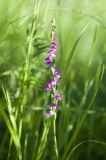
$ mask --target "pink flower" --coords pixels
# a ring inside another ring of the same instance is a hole
[[[56,105],[58,104],[53,103],[48,107],[54,110],[59,109],[60,109],[60,106]]]
[[[60,101],[62,98],[58,90],[56,90],[54,94],[54,98]]]
[[[54,113],[53,111],[46,111],[48,112],[44,112],[44,115],[48,117],[49,117],[55,114]]]
[[[45,63],[49,65],[52,63],[52,56],[50,55],[46,58],[45,59]]]
[[[45,91],[50,91],[53,87],[54,86],[60,81],[54,77],[54,78],[47,83],[46,83],[45,87]]]
[[[54,74],[56,78],[60,78],[61,77],[61,73],[59,69],[60,68],[55,67],[55,73]]]

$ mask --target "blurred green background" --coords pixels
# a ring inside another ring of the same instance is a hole
[[[24,153],[24,143],[27,137],[26,155],[23,160],[33,159],[37,145],[34,150],[35,144],[38,144],[41,136],[44,124],[43,123],[43,111],[46,110],[49,103],[47,95],[44,90],[44,86],[49,77],[49,75],[45,68],[44,59],[47,55],[50,44],[51,21],[54,16],[56,24],[56,30],[58,39],[57,64],[61,70],[62,76],[60,87],[63,98],[59,105],[63,108],[58,114],[57,121],[57,139],[60,157],[60,158],[72,160],[106,160],[106,143],[105,145],[106,137],[106,66],[105,68],[106,60],[106,0],[38,0],[38,12],[37,16],[34,36],[32,45],[33,47],[31,55],[30,71],[27,83],[26,104],[23,113],[18,115],[17,122],[22,116],[23,122],[23,127],[21,143],[22,145],[22,150]],[[2,85],[8,89],[11,101],[14,111],[19,105],[19,100],[21,89],[21,85],[23,73],[23,65],[25,64],[25,60],[28,44],[28,38],[30,34],[34,9],[34,0],[0,0],[0,85],[0,113],[4,110],[8,117],[9,113],[2,89]],[[16,151],[13,143],[10,152],[10,134],[2,116],[0,116],[0,160],[17,160]],[[53,150],[53,141],[52,130],[50,130],[48,137],[47,144],[42,157],[42,160],[51,160],[55,159],[55,154]],[[73,147],[82,142],[76,149],[72,152]]]

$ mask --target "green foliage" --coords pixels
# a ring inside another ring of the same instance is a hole
[[[59,156],[59,160],[106,160],[106,104],[106,66],[105,68],[106,60],[106,11],[105,12],[106,4],[105,0],[97,1],[74,0],[70,1],[56,0],[52,1],[46,0],[20,0],[16,1],[10,0],[1,0],[0,3],[0,79],[0,143],[0,159],[3,160],[36,160],[40,159],[45,160],[52,160],[57,159],[56,156],[55,151],[58,147]],[[59,105],[63,108],[58,112],[56,122],[56,127],[53,135],[53,127],[52,118],[45,118],[43,114],[49,104],[49,99],[44,90],[44,86],[48,78],[48,74],[44,62],[44,60],[50,47],[51,23],[52,18],[54,18],[56,22],[56,30],[58,39],[57,62],[56,61],[62,72],[62,77],[60,87],[61,93],[63,98]],[[54,150],[54,142],[57,136],[57,145]]]

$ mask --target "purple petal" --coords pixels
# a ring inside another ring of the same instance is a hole
[[[49,112],[44,112],[44,115],[48,117],[52,116],[53,114],[54,116],[54,112],[52,111],[47,111]]]
[[[57,100],[61,100],[63,98],[59,95],[55,95],[55,97]]]
[[[49,91],[53,88],[52,87],[56,85],[58,81],[58,79],[54,78],[51,80],[47,83],[46,83],[45,87],[45,91]]]
[[[53,40],[56,41],[57,39],[56,35],[55,37],[54,35]]]
[[[51,57],[54,58],[56,57],[56,54],[52,52],[51,54],[50,52]]]
[[[54,41],[53,40],[52,45],[57,46],[58,44]]]
[[[45,89],[45,91],[50,91],[52,87],[50,80],[47,84],[46,82]]]
[[[47,64],[51,64],[52,62],[52,56],[50,55],[46,58],[45,59],[45,63]]]
[[[59,69],[60,68],[55,67],[55,73],[54,73],[56,78],[60,78],[61,77],[61,73]]]
[[[62,98],[60,94],[55,94],[54,98],[55,98],[60,101]]]
[[[52,108],[54,110],[62,108],[61,107],[54,103],[50,105],[49,108]]]
[[[56,48],[52,47],[49,52],[50,53],[55,53],[56,52]]]
[[[56,85],[57,81],[56,77],[55,79],[54,77],[51,81],[52,88],[54,85]]]
[[[58,90],[57,89],[54,93],[54,98],[58,100],[61,100],[62,98]]]

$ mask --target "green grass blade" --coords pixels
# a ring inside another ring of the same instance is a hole
[[[80,143],[79,143],[75,146],[73,148],[69,154],[67,160],[70,160],[74,152],[82,145],[86,143],[93,143],[103,145],[105,148],[106,146],[106,142],[104,142],[97,140],[87,140],[85,141],[84,141]]]
[[[11,102],[9,94],[7,90],[5,90],[3,86],[2,86],[5,97],[7,104],[10,118],[11,123],[15,132],[17,133],[17,127],[16,123],[15,114],[14,114]]]
[[[77,38],[74,44],[70,53],[67,61],[66,64],[65,68],[63,72],[64,78],[63,76],[62,83],[64,83],[64,81],[65,81],[70,68],[71,61],[75,52],[75,50],[80,40],[80,39],[86,30],[87,28],[90,23],[90,21],[83,29]]]
[[[63,160],[67,158],[66,157],[70,149],[76,138],[83,123],[88,113],[88,112],[91,108],[93,104],[95,99],[98,92],[99,87],[102,79],[103,78],[104,68],[103,64],[101,62],[100,67],[99,65],[95,78],[96,76],[95,83],[97,83],[97,85],[95,91],[89,104],[87,108],[85,113],[83,115],[76,128],[75,133],[74,133],[72,138],[70,140],[67,146],[67,148],[64,153],[61,159]]]
[[[10,121],[5,112],[5,110],[4,112],[2,109],[1,114],[7,126],[12,138],[17,150],[19,158],[19,160],[22,160],[22,156],[20,147],[20,143],[19,140],[12,127]]]

